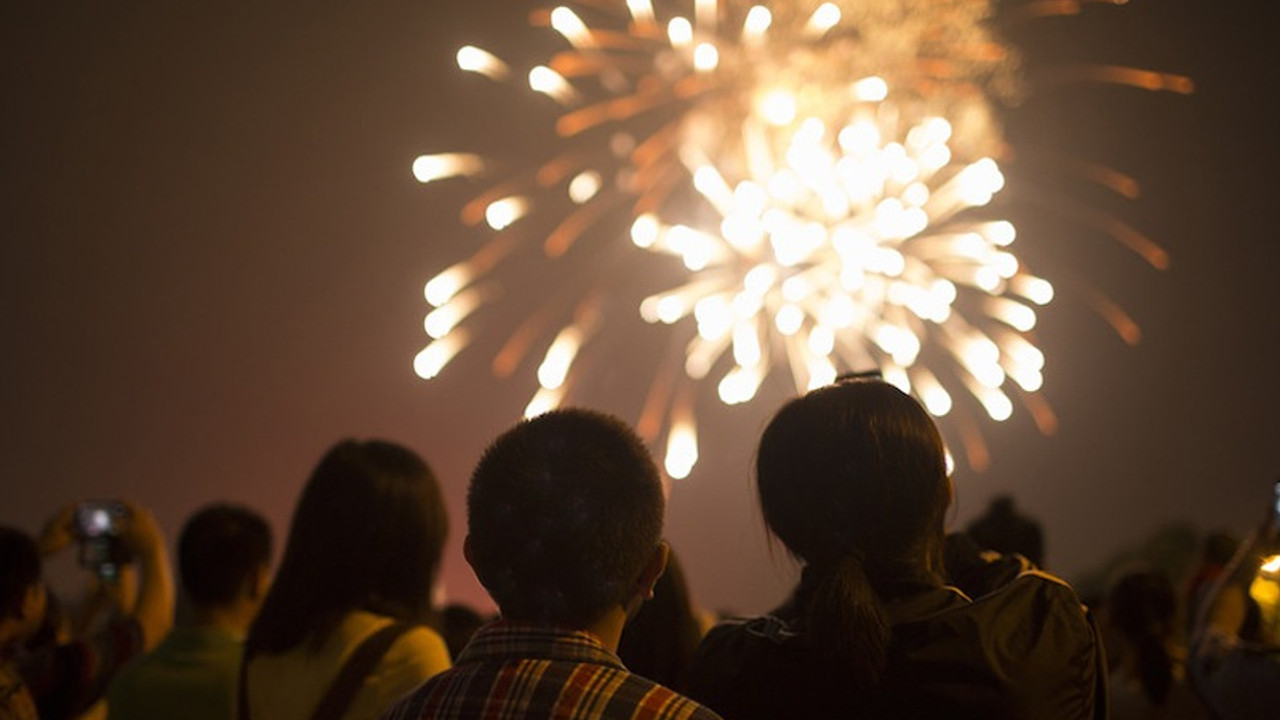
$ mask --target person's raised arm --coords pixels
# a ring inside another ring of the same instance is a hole
[[[75,532],[76,510],[79,503],[74,502],[64,506],[46,522],[37,541],[37,548],[42,557],[53,555],[70,546],[75,542]]]
[[[131,613],[142,628],[145,647],[150,650],[167,634],[173,625],[174,607],[174,582],[163,535],[151,511],[132,503],[126,503],[130,510],[129,517],[122,531],[121,538],[141,563],[136,605]]]

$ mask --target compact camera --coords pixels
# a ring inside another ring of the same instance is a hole
[[[94,500],[81,503],[76,507],[76,531],[80,544],[79,560],[82,566],[95,572],[101,581],[112,582],[118,579],[121,567],[132,559],[119,533],[129,514],[128,507],[118,500]]]

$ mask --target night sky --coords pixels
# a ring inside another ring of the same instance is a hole
[[[0,393],[0,521],[33,530],[64,501],[87,497],[127,496],[155,509],[172,540],[189,512],[215,499],[244,502],[265,512],[283,538],[298,489],[325,448],[342,437],[385,437],[422,452],[440,477],[454,517],[444,578],[447,597],[482,604],[484,595],[461,558],[466,478],[485,443],[516,420],[535,386],[531,366],[502,381],[491,378],[483,343],[428,384],[412,374],[412,358],[424,346],[422,282],[461,257],[483,236],[457,221],[467,183],[423,188],[408,171],[416,154],[505,147],[517,158],[536,134],[513,120],[550,123],[551,104],[456,71],[452,54],[467,42],[532,60],[536,48],[523,42],[526,3],[509,0],[242,3],[12,0],[0,10],[3,152]],[[1018,250],[1060,289],[1036,331],[1048,359],[1044,396],[1058,415],[1059,431],[1046,438],[1020,409],[1008,423],[981,425],[993,462],[984,474],[959,467],[953,525],[964,525],[997,493],[1010,493],[1046,526],[1049,568],[1075,578],[1172,520],[1242,531],[1261,518],[1271,478],[1280,472],[1280,326],[1276,312],[1280,62],[1274,56],[1280,13],[1268,0],[1133,0],[1126,8],[1092,4],[1082,16],[1009,26],[1008,34],[1023,53],[1031,95],[1004,115],[1011,150],[1003,208],[1021,229]],[[784,394],[772,393],[734,409],[699,403],[703,461],[671,491],[667,530],[704,605],[756,612],[777,601],[794,575],[782,549],[769,547],[749,493],[755,436]],[[1132,65],[1191,75],[1198,85],[1192,96],[1054,81],[1054,69],[1087,62]],[[1172,255],[1171,269],[1159,272],[1063,210],[1062,197],[1121,217],[1160,242]],[[638,360],[600,372],[574,401],[635,419],[653,362]],[[1098,191],[1062,172],[1061,156],[1095,159],[1139,178],[1144,192],[1134,201]],[[1143,341],[1130,348],[1087,305],[1089,287],[1105,294],[1142,325]],[[654,331],[630,319],[614,352],[642,358]],[[518,303],[493,315],[494,344],[517,323]]]

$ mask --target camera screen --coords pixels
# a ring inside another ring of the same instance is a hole
[[[92,511],[87,518],[84,526],[87,534],[93,536],[110,532],[112,524],[110,515],[106,510],[100,509]]]
[[[81,535],[86,538],[94,538],[118,534],[118,528],[117,524],[124,511],[123,506],[117,502],[111,501],[92,501],[81,504],[77,511],[77,522]]]
[[[80,541],[79,561],[82,566],[98,573],[100,579],[106,582],[113,582],[118,578],[119,566],[130,561],[132,556],[119,536],[122,522],[128,514],[127,506],[115,499],[82,502],[76,509],[76,523]]]

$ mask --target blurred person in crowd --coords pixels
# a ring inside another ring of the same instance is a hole
[[[655,586],[653,599],[644,603],[623,629],[618,649],[618,655],[630,671],[673,689],[682,690],[685,684],[688,668],[705,630],[693,602],[683,570],[675,554],[670,552],[666,569]]]
[[[616,652],[625,621],[653,591],[667,561],[667,545],[661,541],[664,501],[657,469],[638,436],[620,420],[588,410],[556,410],[521,423],[492,442],[473,472],[468,495],[469,534],[463,549],[467,560],[500,609],[500,620],[478,631],[450,670],[428,681],[382,716],[387,720],[460,720],[487,716],[507,720],[711,720],[718,716],[671,690],[627,671]]]
[[[451,659],[455,660],[475,632],[489,622],[485,617],[471,607],[457,603],[446,605],[440,612],[441,633],[448,649]]]
[[[1155,720],[1210,720],[1207,710],[1192,691],[1186,678],[1185,651],[1178,643],[1178,600],[1172,584],[1166,576],[1158,572],[1134,570],[1122,575],[1109,589],[1102,612],[1104,623],[1110,631],[1109,637],[1117,640],[1110,672],[1110,707],[1112,720],[1150,719]]]
[[[1227,533],[1211,533],[1203,540],[1198,564],[1188,581],[1185,595],[1187,612],[1185,620],[1188,636],[1194,632],[1196,622],[1203,611],[1211,612],[1206,621],[1229,634],[1237,634],[1256,641],[1260,620],[1259,609],[1256,603],[1250,598],[1243,584],[1252,577],[1229,582],[1219,589],[1211,608],[1204,603],[1205,598],[1218,580],[1224,577],[1224,572],[1241,545],[1239,540]]]
[[[991,501],[985,513],[967,526],[966,533],[983,549],[996,551],[1003,554],[1014,553],[1021,555],[1038,567],[1044,567],[1044,550],[1043,533],[1039,523],[1018,511],[1013,498],[1002,494]]]
[[[1233,558],[1205,595],[1193,631],[1188,669],[1193,686],[1218,720],[1273,720],[1280,717],[1280,496],[1272,501],[1266,521],[1242,542]],[[1255,617],[1240,608],[1250,603],[1258,609]]]
[[[349,720],[369,720],[410,689],[451,665],[443,638],[427,624],[434,620],[431,601],[447,531],[446,509],[435,477],[426,463],[409,449],[389,442],[346,440],[329,449],[312,473],[297,504],[278,571],[248,635],[240,697],[240,720],[303,720],[320,717]]]
[[[244,507],[219,504],[201,509],[187,521],[180,536],[178,550],[180,580],[191,610],[191,621],[174,629],[154,651],[130,663],[113,681],[107,693],[110,720],[162,720],[181,717],[187,720],[231,720],[235,714],[235,687],[241,662],[244,637],[266,593],[269,582],[272,540],[270,526],[258,513]]]
[[[41,564],[35,541],[22,531],[7,527],[0,527],[0,650],[3,654],[3,660],[0,664],[0,718],[7,720],[35,720],[37,716],[34,699],[16,667],[13,656],[18,650],[18,646],[39,631],[44,617],[44,607],[47,597],[41,579]]]
[[[5,617],[3,693],[7,699],[0,702],[0,709],[9,703],[25,708],[30,701],[42,720],[62,720],[77,717],[101,698],[114,675],[132,658],[155,646],[172,626],[174,599],[173,582],[162,532],[151,512],[135,504],[119,501],[67,504],[48,521],[35,543],[21,531],[5,528],[0,546],[0,566],[3,570]],[[121,566],[138,567],[138,584],[132,601],[126,603],[110,621],[86,636],[64,636],[45,624],[48,593],[41,577],[42,559],[79,544],[83,565],[98,574],[100,583],[108,587],[119,581]],[[23,643],[44,626],[52,642],[29,647]],[[86,518],[98,523],[104,512],[110,516],[102,527],[88,528]],[[37,550],[33,565],[31,553],[32,546]]]
[[[764,617],[721,624],[705,637],[690,672],[689,695],[734,720],[781,720],[793,718],[1021,718],[1086,720],[1106,717],[1105,668],[1095,629],[1070,586],[1031,568],[1017,573],[1004,585],[975,600],[943,582],[944,520],[953,495],[941,437],[931,418],[914,399],[881,380],[849,379],[811,392],[786,404],[766,426],[756,456],[756,488],[766,526],[803,565],[800,584],[788,603]]]

